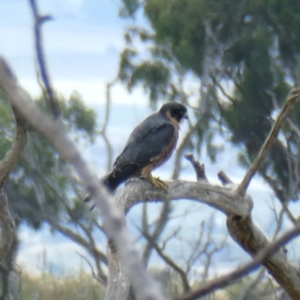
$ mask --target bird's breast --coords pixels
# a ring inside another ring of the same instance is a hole
[[[162,149],[161,153],[157,156],[151,159],[152,169],[154,169],[158,167],[168,160],[171,156],[173,152],[176,147],[177,142],[178,138],[178,132],[177,128],[175,128],[174,135],[170,143]]]

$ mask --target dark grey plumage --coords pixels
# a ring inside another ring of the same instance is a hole
[[[117,186],[131,177],[136,176],[148,176],[154,168],[156,168],[165,162],[171,155],[176,146],[178,136],[179,124],[182,119],[186,117],[186,107],[178,103],[171,102],[163,105],[159,112],[152,115],[147,118],[133,130],[122,152],[117,158],[113,166],[113,170],[104,179],[104,183],[111,192],[118,187]]]

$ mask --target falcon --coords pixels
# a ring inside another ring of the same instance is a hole
[[[103,180],[104,185],[112,192],[123,182],[133,177],[140,177],[149,181],[158,188],[162,188],[166,189],[165,183],[157,178],[152,177],[151,171],[165,163],[170,157],[176,146],[180,127],[180,123],[183,119],[187,119],[187,108],[181,104],[175,102],[171,102],[163,105],[158,112],[149,116],[133,130],[122,152],[117,158],[113,166],[113,169]]]

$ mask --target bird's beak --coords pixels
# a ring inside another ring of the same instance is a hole
[[[187,114],[186,114],[182,117],[187,120],[189,119]]]

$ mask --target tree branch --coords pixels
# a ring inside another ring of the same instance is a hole
[[[0,229],[1,227],[0,236],[0,261],[4,259],[8,253],[12,245],[14,239],[15,225],[13,220],[10,214],[3,188],[1,188],[0,191]]]
[[[41,77],[45,86],[49,99],[49,105],[51,109],[54,119],[58,118],[60,115],[60,109],[53,90],[48,73],[46,63],[44,57],[44,52],[42,42],[41,26],[47,21],[52,20],[52,17],[48,15],[44,16],[39,16],[38,8],[35,0],[29,0],[31,8],[33,13],[34,19],[34,28],[35,46],[37,58],[38,65],[40,70]]]
[[[247,189],[253,177],[259,168],[263,160],[267,154],[278,135],[278,133],[283,123],[293,107],[296,101],[299,101],[300,89],[295,89],[290,92],[287,98],[285,103],[280,112],[269,134],[254,161],[248,170],[244,178],[240,184],[237,189],[237,193],[241,195],[245,195]]]
[[[190,291],[190,287],[187,276],[186,272],[175,263],[168,255],[164,254],[162,250],[157,243],[150,235],[145,232],[141,231],[143,235],[147,240],[153,247],[156,251],[159,256],[173,269],[178,273],[181,279],[183,286],[185,292],[186,292]]]
[[[157,241],[160,236],[165,228],[169,220],[169,216],[172,210],[171,207],[171,202],[169,201],[165,201],[161,209],[160,215],[156,223],[155,229],[154,229],[152,234],[149,233],[147,219],[145,223],[147,223],[146,226],[143,226],[142,235],[145,231],[145,233],[151,237],[151,238],[151,241],[149,240],[146,238],[148,242],[144,249],[143,256],[143,260],[146,266],[147,266],[152,252],[153,247],[153,243],[151,242],[152,241]]]
[[[23,120],[17,112],[13,109],[15,115],[16,121],[16,133],[11,149],[7,153],[0,163],[0,229],[0,260],[2,260],[7,254],[13,242],[14,238],[15,225],[10,213],[6,198],[3,190],[3,186],[6,179],[15,166],[20,160],[25,148],[27,137],[27,132],[25,124]]]
[[[99,132],[102,136],[106,145],[107,155],[107,163],[106,170],[108,171],[112,164],[112,159],[113,149],[109,140],[107,136],[107,126],[109,121],[111,105],[111,89],[118,79],[118,77],[112,81],[106,84],[106,102],[105,113],[104,122],[102,126],[102,128]]]
[[[15,110],[13,110],[16,120],[16,134],[12,145],[10,150],[9,150],[4,158],[0,163],[0,187],[2,187],[5,180],[13,169],[19,162],[24,151],[27,139],[27,130],[24,122],[22,119]]]
[[[208,180],[205,173],[205,169],[204,164],[201,164],[197,161],[195,159],[192,153],[190,153],[183,156],[192,164],[192,165],[195,171],[197,178],[198,183],[200,181],[208,182]]]

